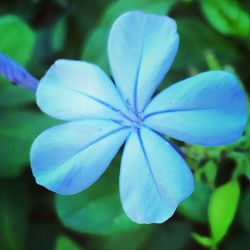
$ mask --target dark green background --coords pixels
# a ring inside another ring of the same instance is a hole
[[[103,177],[87,190],[79,194],[71,196],[59,196],[36,184],[29,165],[29,152],[32,142],[40,132],[58,122],[41,113],[35,105],[35,97],[32,92],[15,86],[0,77],[0,249],[7,250],[75,250],[79,249],[118,250],[151,250],[204,249],[206,245],[210,249],[247,250],[250,244],[250,124],[241,139],[234,144],[223,147],[198,147],[176,142],[186,155],[186,159],[194,173],[196,182],[194,194],[181,204],[172,218],[161,225],[138,225],[130,221],[122,211],[118,193],[118,179],[120,160],[120,153],[115,159]],[[56,59],[62,58],[86,60],[99,65],[109,73],[106,46],[108,33],[112,23],[119,15],[129,10],[139,9],[150,13],[167,14],[176,19],[180,36],[180,47],[172,68],[160,88],[161,89],[176,81],[206,70],[221,69],[233,72],[241,81],[246,95],[250,88],[249,60],[250,56],[250,1],[216,0],[190,1],[164,0],[47,0],[0,0],[0,50],[15,59],[39,79]]]

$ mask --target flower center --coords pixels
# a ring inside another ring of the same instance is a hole
[[[136,128],[140,128],[142,124],[142,122],[140,118],[137,119],[137,120],[130,122],[130,126]]]
[[[137,115],[133,118],[135,119],[129,119],[123,122],[125,124],[123,125],[129,126],[135,128],[140,128],[143,124],[143,119],[141,117],[140,112],[139,114],[135,114]]]
[[[144,125],[143,124],[144,117],[143,112],[140,112],[136,113],[131,109],[130,108],[131,115],[128,116],[128,115],[121,112],[123,119],[118,121],[118,120],[115,121],[127,127],[138,128],[139,128]],[[119,110],[118,110],[116,111],[121,111]]]

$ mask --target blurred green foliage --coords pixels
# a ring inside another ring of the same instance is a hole
[[[69,238],[63,235],[61,236],[59,236],[56,242],[55,250],[79,250],[82,249]]]
[[[242,38],[249,38],[250,23],[250,19],[249,14],[239,3],[239,1],[235,0],[219,0],[221,1],[213,0],[204,0],[200,3],[205,16],[212,26],[220,32],[224,34],[229,34],[238,36]]]
[[[26,24],[17,16],[9,14],[5,14],[7,15],[0,16],[0,34],[1,38],[0,47],[0,51],[8,55],[16,60],[21,64],[26,64],[30,58],[34,46],[35,40],[35,34],[30,27]],[[6,86],[1,82],[8,82],[0,78],[0,90]],[[19,40],[15,37],[19,36]],[[18,35],[22,34],[21,36]]]
[[[29,151],[32,142],[40,132],[58,122],[40,112],[36,106],[34,94],[24,89],[12,85],[1,78],[0,85],[0,249],[7,250],[76,250],[80,249],[117,250],[146,250],[211,249],[248,250],[250,243],[250,189],[249,185],[250,175],[250,122],[241,140],[231,145],[220,147],[203,147],[176,142],[181,148],[195,176],[195,189],[193,194],[179,206],[174,216],[162,225],[138,225],[130,221],[123,212],[119,199],[118,183],[120,156],[116,157],[107,171],[101,179],[87,190],[79,194],[71,196],[56,195],[37,185],[31,173],[29,162]],[[129,10],[137,9],[162,15],[167,14],[176,19],[180,36],[180,48],[173,66],[160,88],[161,89],[174,82],[205,70],[222,69],[231,71],[239,77],[248,97],[250,78],[248,61],[250,56],[250,2],[241,0],[184,0],[95,0],[0,0],[0,50],[27,67],[39,79],[57,58],[82,59],[99,65],[109,72],[106,47],[108,34],[113,21],[121,14]]]
[[[120,157],[116,157],[113,161],[113,163],[102,177],[93,185],[84,192],[70,196],[56,195],[56,210],[59,217],[65,226],[84,233],[92,233],[104,235],[123,232],[132,231],[138,229],[139,225],[132,222],[126,216],[121,207],[119,197],[118,185],[116,185],[119,173],[119,169],[118,169]]]
[[[237,208],[239,202],[240,190],[239,186],[237,182],[230,182],[216,189],[211,196],[208,208],[209,221],[211,229],[212,237],[215,244],[221,241],[228,229],[235,215]]]

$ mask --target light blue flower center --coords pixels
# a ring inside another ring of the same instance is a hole
[[[131,117],[123,120],[122,122],[121,120],[121,124],[129,127],[135,128],[139,128],[143,126],[143,121],[142,114],[140,113],[136,114],[134,114],[133,119]]]
[[[137,115],[137,119],[130,122],[130,126],[136,128],[141,128],[139,127],[143,126],[143,124],[142,119],[138,116]]]

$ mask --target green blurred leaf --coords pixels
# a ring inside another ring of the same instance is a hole
[[[199,71],[207,69],[206,61],[204,55],[209,51],[215,55],[222,64],[229,63],[233,63],[238,62],[241,56],[233,45],[232,43],[200,21],[193,19],[180,19],[177,21],[179,36],[180,34],[180,44],[178,53],[173,65],[173,69],[188,69],[197,68]]]
[[[27,63],[31,55],[33,48],[35,40],[35,35],[33,31],[27,26],[27,24],[18,17],[13,15],[8,15],[0,17],[0,38],[1,36],[0,45],[0,51],[3,52],[18,61],[22,65]]]
[[[69,5],[68,0],[54,0],[59,6],[63,7],[67,7],[68,3]]]
[[[66,35],[66,17],[64,16],[60,18],[59,18],[55,24],[56,25],[53,25],[52,31],[51,44],[54,51],[60,51],[63,47],[65,43]]]
[[[248,233],[250,233],[250,189],[249,187],[243,195],[242,200],[240,206],[240,219],[241,223]]]
[[[192,228],[190,224],[186,221],[171,220],[166,223],[165,227],[162,226],[158,227],[158,228],[152,236],[150,240],[145,245],[142,249],[151,250],[178,250],[187,249],[188,243],[190,239],[190,235],[192,231]]]
[[[35,96],[34,92],[28,90],[14,85],[8,85],[1,91],[0,92],[0,110],[5,110],[3,109],[9,108],[20,109],[20,107],[25,107],[25,105],[28,105],[32,103],[35,103]]]
[[[15,180],[13,182],[1,180],[0,185],[0,245],[0,249],[13,250],[26,250],[26,245],[27,235],[28,209],[29,200],[26,187],[24,183]]]
[[[86,190],[78,194],[70,196],[66,196],[56,195],[56,210],[59,217],[65,226],[80,232],[99,234],[109,234],[130,231],[138,228],[139,226],[131,221],[122,210],[118,189],[117,181],[118,179],[118,170],[119,162],[117,158],[116,159],[105,173],[99,180]]]
[[[243,134],[240,139],[236,142],[235,143],[219,147],[220,150],[225,150],[223,151],[227,152],[227,156],[231,158],[236,162],[236,166],[232,174],[232,179],[235,180],[242,175],[243,175],[250,180],[250,120],[248,120]],[[245,92],[247,99],[248,112],[250,111],[250,107],[249,98],[247,93],[242,82],[241,83],[242,87]],[[234,69],[230,66],[227,66],[228,70],[230,71],[237,76],[237,74]]]
[[[246,152],[250,152],[250,119],[249,119],[245,129],[244,141],[244,145]],[[250,113],[250,106],[249,95],[247,99],[248,105],[248,113]]]
[[[207,222],[207,209],[208,203],[211,193],[211,189],[201,182],[199,181],[195,181],[195,186],[194,191],[191,196],[180,204],[177,211],[189,219],[196,222],[205,223]]]
[[[201,245],[205,247],[209,247],[213,245],[213,240],[210,238],[206,236],[199,235],[198,233],[193,233],[192,236],[195,240],[196,241]]]
[[[205,57],[207,64],[209,70],[222,70],[222,66],[220,64],[218,60],[214,54],[214,53],[208,50],[208,51],[205,52]]]
[[[236,152],[232,151],[234,152],[229,152],[229,154],[228,155],[233,158],[236,162],[236,167],[233,173],[233,179],[237,179],[240,175],[243,175],[250,180],[250,153],[246,151],[247,152]]]
[[[217,165],[211,160],[210,160],[206,162],[204,166],[201,167],[196,170],[195,175],[196,179],[201,181],[204,176],[206,180],[206,182],[209,186],[213,187],[214,185],[215,180],[217,171]]]
[[[109,6],[105,12],[101,21],[101,26],[103,26],[110,27],[117,18],[122,14],[129,11],[134,10],[140,10],[149,13],[153,14],[152,13],[161,15],[165,15],[170,9],[173,5],[177,3],[177,0],[154,0],[156,1],[148,0],[118,0]]]
[[[110,29],[112,24],[115,20],[119,16],[124,13],[131,10],[140,10],[145,12],[158,14],[165,15],[170,9],[178,1],[174,0],[158,0],[154,1],[148,0],[118,0],[109,6],[104,13],[99,25],[92,32],[87,39],[87,40],[82,52],[82,59],[95,63],[102,67],[106,72],[109,72],[109,67],[107,53],[107,42]]]
[[[208,210],[209,221],[211,229],[212,236],[215,243],[219,243],[226,234],[233,220],[238,206],[240,194],[240,188],[237,182],[232,181],[216,189],[211,196],[209,203]]]
[[[29,153],[31,145],[34,139],[44,130],[52,125],[57,123],[51,118],[44,114],[32,111],[33,110],[7,110],[1,112],[0,123],[0,157],[1,161],[0,168],[0,177],[14,177],[19,175],[22,171],[25,166],[29,161]]]
[[[0,17],[0,51],[15,59],[19,64],[23,65],[27,64],[28,60],[30,59],[35,42],[35,34],[27,24],[18,17],[13,15],[6,15]],[[0,89],[4,89],[5,85],[10,83],[1,76],[0,77]]]
[[[205,16],[211,25],[220,32],[224,34],[228,34],[238,36],[238,37],[249,38],[250,24],[250,18],[249,13],[242,8],[238,0],[219,0],[221,1],[213,0],[203,0],[199,1],[202,10]]]
[[[80,250],[83,248],[81,248],[69,238],[63,235],[62,235],[60,236],[59,236],[56,243],[55,250]]]
[[[82,59],[90,62],[95,63],[101,67],[105,72],[109,72],[109,65],[107,55],[107,43],[109,31],[109,29],[105,27],[98,27],[92,31],[88,37],[85,45],[82,52]]]
[[[116,249],[123,250],[132,250],[141,249],[141,247],[145,246],[145,242],[151,237],[155,227],[154,225],[149,225],[151,226],[141,227],[136,230],[109,235],[101,236],[93,235],[89,237],[87,245],[87,249],[90,250],[118,250]]]
[[[12,85],[6,85],[6,87],[0,91],[0,110],[1,114],[0,121],[0,157],[1,161],[0,166],[0,177],[14,177],[19,175],[29,161],[29,153],[32,142],[43,130],[58,123],[58,122],[39,111],[34,111],[35,105],[35,94],[32,92],[22,88]]]

